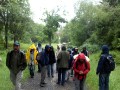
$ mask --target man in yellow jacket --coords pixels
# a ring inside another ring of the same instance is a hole
[[[27,60],[28,66],[30,73],[31,78],[35,77],[34,76],[35,66],[36,63],[37,65],[36,55],[38,54],[38,50],[37,52],[35,45],[33,43],[28,49],[26,54],[26,58]]]

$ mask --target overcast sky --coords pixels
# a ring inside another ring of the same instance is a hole
[[[67,14],[68,15],[63,18],[65,18],[69,21],[71,19],[75,16],[74,11],[74,4],[79,0],[29,0],[30,4],[30,6],[32,13],[33,13],[32,18],[36,23],[41,23],[40,18],[42,18],[43,14],[42,16],[43,12],[45,12],[45,8],[47,11],[50,11],[56,8],[58,7],[56,6],[60,7],[60,12],[61,10],[60,14],[63,15],[62,11],[63,13],[64,9]],[[94,3],[97,3],[102,0],[92,0]]]

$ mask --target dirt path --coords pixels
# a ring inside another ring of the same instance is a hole
[[[70,80],[65,83],[65,86],[61,86],[56,84],[57,80],[56,82],[57,79],[56,74],[54,78],[46,78],[46,81],[47,83],[45,87],[40,87],[40,73],[37,73],[36,71],[35,76],[34,78],[27,78],[29,79],[25,82],[24,82],[22,86],[23,90],[75,90],[74,87],[74,83],[71,77]],[[89,89],[84,89],[87,90]]]

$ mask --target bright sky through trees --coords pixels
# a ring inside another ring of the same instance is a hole
[[[65,18],[69,21],[71,19],[75,16],[74,9],[75,2],[76,4],[78,0],[29,0],[32,13],[33,13],[32,18],[36,23],[41,23],[40,18],[44,17],[43,16],[43,12],[45,12],[45,10],[50,11],[54,9],[57,9],[58,6],[60,9],[60,13],[59,11],[60,15],[64,16],[64,18]],[[92,2],[97,3],[102,0],[91,0]],[[66,16],[61,12],[65,11]]]

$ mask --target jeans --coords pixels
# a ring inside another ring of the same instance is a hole
[[[80,79],[75,78],[75,90],[84,90],[84,88],[85,78],[81,79],[83,80],[78,80]]]
[[[21,90],[21,80],[23,75],[22,71],[20,71],[16,74],[18,75],[14,74],[11,70],[10,72],[10,78],[12,82],[15,87],[15,90]]]
[[[59,68],[58,71],[58,84],[64,85],[65,82],[66,70],[65,68]]]
[[[110,74],[99,74],[99,90],[109,90],[109,78]]]
[[[53,78],[54,74],[54,69],[53,68],[54,64],[49,64],[47,67],[47,71],[48,77],[51,77],[52,76]]]

